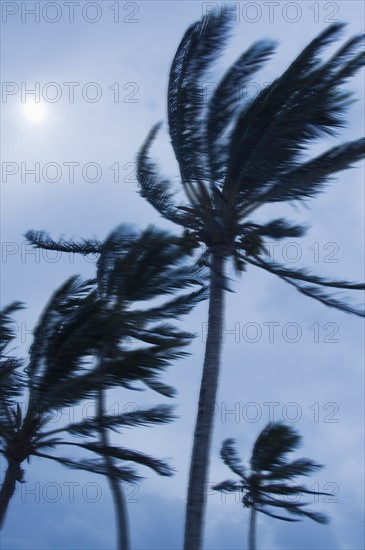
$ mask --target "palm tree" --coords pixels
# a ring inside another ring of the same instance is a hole
[[[233,12],[227,9],[217,14],[211,12],[189,27],[181,40],[170,69],[168,89],[168,124],[171,141],[180,172],[181,187],[186,199],[180,205],[176,198],[176,190],[171,181],[160,174],[158,166],[150,157],[150,148],[160,124],[154,126],[144,142],[137,159],[140,193],[165,218],[184,227],[186,240],[205,249],[201,260],[210,267],[210,295],[207,338],[190,470],[185,529],[185,550],[198,550],[201,546],[210,451],[221,354],[221,333],[224,316],[224,292],[228,287],[228,279],[225,269],[228,259],[232,260],[237,272],[245,271],[249,264],[271,272],[304,294],[330,307],[363,316],[363,311],[328,293],[323,288],[359,290],[365,286],[344,281],[334,281],[313,275],[306,270],[288,268],[272,261],[266,255],[265,238],[278,239],[303,236],[305,229],[284,219],[276,219],[264,224],[253,221],[250,216],[263,205],[281,202],[303,201],[318,195],[333,174],[349,168],[364,156],[365,142],[363,138],[335,146],[312,158],[305,158],[304,154],[309,144],[323,136],[334,136],[345,121],[345,114],[352,101],[350,92],[341,90],[341,85],[364,65],[364,51],[358,51],[363,36],[353,36],[324,63],[319,56],[323,48],[336,40],[344,28],[342,23],[331,24],[312,40],[282,74],[251,100],[241,100],[237,91],[242,88],[273,54],[276,44],[267,40],[257,41],[246,50],[226,72],[210,99],[206,101],[204,89],[208,71],[226,43]]]
[[[319,523],[324,524],[328,523],[328,518],[323,514],[303,509],[309,503],[299,502],[303,494],[327,495],[330,493],[311,491],[303,485],[293,485],[292,480],[299,476],[308,476],[323,467],[309,459],[303,458],[288,462],[286,458],[287,454],[297,449],[302,438],[292,427],[280,422],[271,422],[259,434],[254,444],[250,460],[250,474],[240,461],[233,439],[225,439],[220,454],[223,461],[234,473],[240,477],[240,481],[227,480],[213,486],[212,489],[224,492],[243,492],[242,502],[244,507],[250,508],[250,521],[248,541],[249,550],[256,550],[256,513],[260,512],[274,518],[292,522],[300,520],[286,515],[276,515],[270,508],[280,508],[294,516],[305,516]],[[284,497],[293,496],[297,497],[295,502]]]
[[[7,365],[1,364],[1,378],[4,383],[1,399],[1,452],[7,460],[8,466],[1,490],[0,520],[2,525],[10,501],[15,491],[16,482],[24,482],[24,471],[21,467],[23,462],[33,456],[51,459],[72,468],[81,469],[109,476],[109,472],[104,463],[104,457],[109,455],[121,460],[135,461],[148,466],[163,475],[171,475],[173,471],[166,463],[138,452],[116,447],[104,446],[97,442],[89,441],[80,443],[52,437],[56,434],[64,432],[71,435],[90,437],[99,430],[100,418],[88,419],[47,432],[47,425],[53,413],[67,407],[77,405],[83,398],[92,397],[100,381],[98,367],[92,368],[92,362],[86,363],[87,356],[95,351],[95,344],[87,340],[79,325],[80,315],[93,314],[90,304],[81,303],[85,284],[73,277],[52,297],[35,332],[35,336],[22,386],[19,382],[20,376],[16,370],[15,358],[5,357]],[[115,429],[119,427],[168,422],[173,418],[171,407],[161,406],[115,416],[104,415],[102,419],[104,427]],[[44,449],[58,447],[62,445],[76,446],[100,455],[101,459],[76,460],[45,454]],[[131,467],[114,467],[114,478],[129,482],[137,482],[139,477]],[[10,384],[17,377],[16,394],[22,395],[29,390],[28,406],[24,417],[18,402],[14,400],[14,388]],[[1,312],[2,327],[9,334],[11,330],[9,313],[19,309],[19,304],[12,304]],[[139,378],[131,361],[126,383]],[[110,373],[110,384],[117,384],[117,373],[115,365]],[[147,376],[156,377],[157,361],[155,368]],[[41,350],[41,342],[38,338],[46,339],[45,348]],[[74,309],[73,314],[60,311],[64,308]],[[62,358],[64,359],[63,371],[58,372]],[[121,384],[126,382],[121,371],[119,377]],[[55,357],[53,362],[50,355],[53,351]],[[100,333],[104,327],[98,323]],[[74,304],[80,300],[79,308]],[[13,362],[12,369],[8,367]],[[80,347],[76,345],[74,337]]]
[[[0,366],[3,379],[1,428],[2,452],[9,463],[1,493],[1,520],[3,520],[17,481],[23,481],[22,463],[33,455],[49,459],[70,467],[106,475],[111,486],[117,510],[119,548],[128,548],[129,541],[125,505],[120,481],[137,482],[140,478],[130,466],[120,466],[119,461],[132,461],[151,468],[161,475],[171,475],[173,471],[166,463],[140,452],[113,446],[109,440],[109,429],[169,422],[174,418],[170,406],[161,406],[118,415],[107,415],[105,409],[105,392],[107,388],[120,386],[133,390],[141,382],[163,395],[174,396],[174,389],[159,381],[159,375],[172,361],[187,354],[183,348],[189,343],[193,335],[178,328],[169,322],[189,312],[194,305],[205,297],[204,274],[202,270],[188,265],[180,241],[166,233],[149,229],[138,236],[126,226],[120,226],[100,247],[97,281],[83,282],[73,276],[55,293],[45,310],[35,331],[25,378],[16,373],[20,362],[11,356]],[[46,427],[50,413],[80,403],[83,399],[96,397],[98,409],[95,417],[47,431]],[[99,459],[73,459],[46,454],[43,448],[54,448],[62,445],[72,446],[97,454]],[[8,316],[19,308],[19,304],[12,304],[2,314],[4,349],[12,337]],[[30,392],[28,407],[24,418],[14,398],[26,389]],[[93,439],[80,442],[58,437],[62,434]],[[131,347],[126,338],[134,338],[137,343]],[[187,287],[197,285],[200,289],[186,292]]]
[[[182,340],[193,336],[175,329],[165,324],[159,326],[154,323],[165,318],[178,318],[189,311],[200,300],[204,298],[205,288],[203,284],[202,270],[189,270],[186,265],[178,266],[185,254],[181,247],[183,243],[165,233],[146,229],[139,238],[126,226],[121,226],[113,231],[102,247],[98,263],[97,281],[100,299],[104,300],[110,316],[110,303],[114,312],[113,320],[117,316],[118,331],[113,330],[112,324],[109,337],[105,339],[99,357],[99,370],[107,377],[108,359],[115,354],[116,345],[121,338],[133,338],[148,344],[153,343],[165,348],[178,337]],[[119,548],[124,549],[129,547],[124,495],[118,480],[113,475],[114,464],[112,456],[105,455],[105,465],[109,473],[108,479],[116,506]],[[180,296],[157,307],[137,309],[138,303],[159,298],[165,299],[166,294],[175,292],[185,286],[199,283],[202,287],[196,292]],[[105,413],[105,384],[101,382],[97,390],[97,404],[100,434],[100,443],[105,447],[110,445],[108,433],[103,421]],[[167,396],[173,396],[173,390],[160,384],[153,389]],[[102,373],[101,380],[105,377]]]

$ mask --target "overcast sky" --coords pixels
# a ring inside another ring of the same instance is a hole
[[[28,229],[43,229],[55,236],[104,238],[120,222],[131,222],[143,229],[148,223],[176,230],[138,195],[135,174],[135,155],[153,124],[166,118],[166,96],[168,72],[174,53],[187,26],[219,3],[193,1],[79,2],[2,2],[2,132],[6,140],[2,145],[2,304],[21,299],[28,308],[17,317],[19,348],[24,354],[31,341],[31,330],[51,293],[71,274],[94,275],[94,260],[33,251],[22,237]],[[231,285],[235,292],[227,295],[225,342],[216,416],[210,477],[212,483],[233,477],[218,457],[223,438],[235,437],[243,459],[248,460],[252,442],[269,420],[289,421],[304,437],[298,456],[307,456],[327,466],[307,482],[312,487],[337,493],[330,501],[313,497],[312,508],[329,514],[332,521],[328,527],[306,520],[295,525],[261,516],[258,521],[258,544],[263,550],[293,549],[360,550],[364,548],[363,443],[364,439],[363,320],[330,309],[305,297],[275,277],[252,267]],[[191,348],[191,357],[171,366],[164,380],[178,388],[176,403],[180,420],[166,427],[127,430],[117,442],[168,459],[178,472],[171,480],[141,469],[147,479],[139,486],[125,486],[134,550],[179,549],[182,543],[185,493],[205,341],[207,309],[205,302],[186,320],[186,327],[198,334]],[[114,511],[108,488],[101,477],[70,471],[42,459],[34,460],[26,468],[26,482],[12,500],[0,543],[4,549],[114,549],[115,545]],[[359,281],[364,279],[364,207],[363,164],[357,164],[356,168],[342,173],[323,195],[307,203],[310,208],[268,207],[262,213],[268,221],[282,214],[312,227],[304,240],[284,242],[272,250],[274,259],[292,265],[309,267],[314,273]],[[364,4],[360,1],[335,2],[236,2],[236,18],[230,43],[218,67],[206,83],[208,94],[225,68],[256,39],[271,38],[280,42],[276,55],[242,93],[250,97],[281,73],[308,41],[333,20],[349,22],[343,39],[364,30]],[[248,514],[232,495],[208,494],[205,548],[210,550],[246,548]],[[117,391],[110,396],[110,406],[120,411],[146,404],[163,403],[164,399],[150,392]],[[337,137],[319,143],[322,148],[363,136],[364,104],[360,100],[351,107],[348,127]],[[165,125],[152,151],[172,178],[178,174]],[[359,100],[363,95],[363,80],[359,75],[348,84]],[[31,108],[32,89],[40,96],[43,112]]]

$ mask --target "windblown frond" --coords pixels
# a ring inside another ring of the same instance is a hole
[[[318,55],[324,46],[337,38],[344,25],[339,23],[331,25],[309,44],[284,73],[270,85],[265,88],[242,112],[232,133],[230,145],[229,169],[224,190],[234,186],[242,203],[253,201],[260,197],[266,185],[278,182],[292,170],[300,170],[301,154],[309,142],[319,138],[323,135],[334,135],[344,122],[343,116],[350,101],[351,94],[340,90],[338,86],[358,70],[364,62],[364,55],[356,56],[349,63],[351,68],[342,67],[344,72],[336,78],[333,73],[334,66],[341,67],[338,61],[344,60],[349,53],[359,43],[357,39],[352,42],[351,47],[327,64],[320,65]],[[236,181],[240,182],[237,189]]]
[[[303,475],[306,476],[310,475],[323,467],[322,465],[316,463],[309,459],[303,458],[294,461],[277,466],[273,468],[266,474],[262,474],[262,479],[273,480],[278,480],[283,479],[287,480],[297,476]],[[265,489],[274,491],[274,487],[278,491],[282,485],[265,485]]]
[[[209,149],[209,163],[211,170],[211,176],[214,182],[219,181],[225,175],[227,160],[227,143],[224,134],[227,129],[234,120],[238,108],[242,103],[241,97],[243,88],[255,72],[261,68],[274,52],[276,43],[268,40],[260,40],[251,45],[237,60],[228,70],[219,83],[209,103],[209,111],[207,117],[207,141]]]
[[[168,94],[168,116],[169,128],[172,144],[179,165],[183,186],[187,182],[194,182],[207,176],[206,164],[207,146],[202,126],[205,97],[203,89],[203,80],[206,73],[227,41],[229,28],[233,17],[233,11],[229,9],[217,14],[210,12],[199,21],[191,25],[183,36],[172,63],[169,77]]]
[[[232,492],[236,493],[242,490],[242,483],[231,480],[226,480],[226,481],[216,484],[212,486],[212,490],[214,490],[222,492]]]
[[[25,382],[25,377],[19,370],[23,363],[21,359],[7,352],[7,348],[12,341],[16,336],[16,331],[12,319],[12,315],[24,307],[21,302],[13,302],[0,311],[0,352],[1,356],[0,363],[0,418],[5,421],[4,414],[6,417],[5,409],[14,405],[14,399],[23,393]]]
[[[274,513],[270,512],[264,508],[261,507],[256,505],[254,509],[262,513],[263,513],[268,516],[285,521],[290,522],[296,522],[301,520],[291,518],[286,516],[282,516],[277,514],[272,514]]]
[[[362,138],[357,140],[339,145],[334,147],[311,160],[300,165],[290,170],[278,179],[270,182],[270,188],[259,195],[257,200],[261,202],[273,202],[305,199],[314,196],[323,190],[325,184],[334,174],[352,167],[354,163],[362,159],[365,154],[365,139]]]
[[[78,460],[60,457],[43,453],[36,450],[33,455],[55,461],[69,468],[73,469],[82,470],[106,476],[110,476],[110,472],[103,459],[90,459]],[[141,476],[137,475],[133,468],[124,466],[123,467],[115,466],[113,468],[113,477],[121,482],[136,483],[142,480]]]
[[[250,461],[251,466],[254,471],[271,471],[274,467],[279,467],[285,464],[285,455],[298,447],[302,438],[292,427],[280,422],[270,422],[259,435],[254,444]]]
[[[99,258],[97,264],[97,279],[99,295],[104,299],[111,299],[114,293],[110,283],[116,271],[118,270],[119,264],[123,262],[124,257],[128,254],[135,244],[138,238],[137,232],[130,225],[122,224],[111,232],[102,245]]]
[[[128,427],[145,426],[168,423],[176,418],[173,412],[173,407],[166,405],[161,405],[146,409],[140,409],[126,413],[114,415],[105,415],[103,418],[103,426],[108,429],[116,429]],[[100,426],[97,418],[86,418],[79,422],[70,424],[65,426],[64,430],[74,435],[82,436],[83,435],[88,436],[100,431]]]
[[[365,290],[365,283],[354,283],[346,281],[333,281],[310,274],[307,270],[301,269],[296,270],[291,268],[285,268],[279,264],[266,262],[260,258],[252,258],[247,256],[243,257],[245,261],[272,273],[279,277],[296,288],[300,292],[322,303],[327,306],[360,316],[365,316],[364,308],[352,306],[345,301],[330,295],[317,286],[321,286],[338,289],[357,290]]]
[[[108,287],[107,291],[109,296],[119,296],[130,303],[137,301],[149,300],[156,297],[174,293],[187,287],[196,285],[204,287],[208,275],[205,270],[194,265],[188,265],[187,260],[188,251],[184,251],[184,239],[180,237],[173,237],[169,233],[148,227],[123,254],[116,254],[111,251],[108,255],[109,268],[107,270],[103,252],[100,258],[98,266],[98,279],[105,275],[108,281]]]
[[[223,443],[221,451],[220,450],[220,455],[224,463],[235,473],[244,479],[246,475],[246,471],[243,465],[240,460],[237,452],[235,448],[235,443],[233,439],[226,439]]]
[[[339,310],[362,317],[365,317],[365,309],[363,306],[362,308],[349,305],[348,303],[343,300],[338,299],[328,294],[321,289],[317,287],[307,285],[303,285],[292,280],[288,278],[284,278],[285,281],[295,287],[298,291],[307,296],[329,307],[332,307]]]
[[[293,224],[284,219],[277,219],[263,225],[247,222],[241,226],[241,234],[244,236],[258,236],[271,237],[277,240],[292,237],[300,237],[305,235],[307,229],[305,226]]]
[[[102,456],[109,456],[113,458],[125,461],[131,461],[148,467],[152,469],[162,476],[172,476],[174,471],[165,461],[157,459],[140,452],[114,446],[107,446],[97,443],[80,443],[62,442],[62,444],[75,446],[89,450]]]
[[[101,242],[95,239],[81,239],[80,241],[66,240],[63,236],[57,241],[51,239],[48,233],[44,231],[29,230],[25,233],[25,237],[28,241],[31,244],[35,247],[50,250],[72,253],[79,253],[83,255],[94,254],[99,254],[101,250],[102,244]]]
[[[249,260],[252,264],[262,268],[282,278],[288,278],[295,279],[310,283],[316,284],[322,286],[344,289],[359,290],[365,290],[365,283],[354,283],[346,281],[332,281],[310,274],[306,269],[301,269],[285,268],[279,264],[272,262],[265,262],[264,260],[256,258],[256,261],[252,259]]]
[[[291,503],[286,500],[270,499],[259,497],[257,501],[259,505],[278,507],[285,509],[289,513],[295,515],[308,517],[313,520],[322,524],[326,524],[330,521],[326,515],[317,512],[313,512],[303,509],[308,503],[301,502],[297,503]],[[269,515],[288,521],[288,517],[274,516],[270,511]],[[262,511],[261,507],[259,511]]]
[[[158,167],[150,158],[149,154],[149,150],[154,139],[161,125],[159,122],[152,128],[140,150],[137,157],[137,176],[140,188],[140,194],[165,218],[175,223],[185,226],[189,224],[189,216],[183,214],[179,212],[174,197],[175,191],[173,183],[159,174]]]
[[[166,318],[173,318],[178,319],[190,312],[196,305],[208,298],[209,294],[208,287],[203,286],[199,290],[186,294],[180,295],[172,299],[165,302],[160,306],[145,311],[145,319],[151,320],[157,316],[161,319]],[[143,315],[142,309],[140,314]]]
[[[87,296],[90,299],[93,281],[83,281],[77,277],[71,277],[54,293],[47,305],[34,331],[34,338],[33,343],[30,349],[30,360],[27,368],[27,372],[32,384],[36,375],[39,383],[40,377],[46,382],[52,385],[57,382],[58,376],[54,368],[57,364],[56,358],[58,349],[55,345],[56,338],[58,340],[57,345],[59,346],[64,344],[66,339],[75,335],[67,329],[77,315],[79,323],[85,320],[90,312],[90,308],[85,306],[85,299],[88,303]],[[64,377],[66,371],[69,372],[74,367],[64,362],[64,357],[61,365],[59,365],[58,372],[62,372]],[[73,352],[79,354],[75,347],[75,341],[73,341]],[[80,320],[80,310],[82,310],[82,315]]]

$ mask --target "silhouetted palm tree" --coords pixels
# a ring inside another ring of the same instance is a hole
[[[291,462],[287,461],[286,455],[299,447],[302,438],[293,428],[280,422],[270,423],[261,431],[254,444],[250,460],[250,473],[240,461],[233,439],[225,439],[220,454],[223,461],[234,473],[240,477],[240,481],[227,480],[211,487],[215,490],[223,492],[243,492],[242,502],[244,507],[250,508],[250,521],[248,541],[249,550],[256,550],[256,513],[261,512],[271,517],[291,522],[300,520],[286,515],[278,515],[272,511],[270,507],[282,509],[294,516],[305,516],[317,522],[324,524],[328,523],[328,518],[323,514],[309,511],[303,508],[309,503],[299,501],[303,494],[329,495],[329,493],[308,490],[304,485],[293,485],[292,480],[297,477],[310,475],[324,466],[305,458],[295,460]],[[284,499],[288,496],[297,497],[296,501]]]
[[[179,240],[166,233],[150,229],[138,235],[125,226],[120,226],[100,247],[97,281],[82,282],[74,276],[55,293],[43,314],[35,331],[26,377],[21,378],[17,371],[20,361],[12,357],[6,357],[0,368],[3,381],[1,426],[2,452],[9,462],[1,493],[1,519],[3,519],[17,481],[23,481],[22,462],[33,455],[54,460],[69,467],[106,475],[109,479],[117,509],[119,548],[128,548],[128,533],[123,493],[119,481],[137,482],[140,478],[132,468],[119,466],[119,460],[131,461],[150,467],[162,475],[172,475],[172,470],[165,462],[139,452],[110,445],[108,429],[168,422],[173,418],[171,407],[163,406],[117,415],[108,415],[105,410],[105,389],[121,386],[132,390],[140,382],[166,396],[174,396],[174,390],[159,380],[160,373],[174,360],[187,354],[183,349],[190,341],[193,335],[179,329],[170,322],[189,312],[196,303],[205,297],[204,274],[202,270],[188,265]],[[77,404],[83,399],[95,397],[99,406],[96,416],[49,431],[45,428],[52,412]],[[53,448],[61,445],[74,446],[98,454],[98,459],[71,459],[43,453],[43,448]],[[3,326],[3,350],[12,338],[8,316],[19,308],[19,304],[12,304],[3,313],[1,318]],[[30,391],[28,407],[24,418],[14,398],[26,388]],[[53,436],[61,433],[87,438],[95,436],[99,439],[79,442]],[[186,292],[187,287],[197,285],[200,289]],[[135,339],[136,345],[129,344],[129,338]]]
[[[173,183],[161,175],[158,167],[150,157],[150,148],[160,124],[153,127],[138,155],[138,177],[141,195],[147,199],[163,217],[184,227],[187,241],[206,247],[202,258],[210,267],[210,299],[206,348],[190,470],[185,531],[185,550],[198,550],[201,546],[210,450],[221,353],[221,330],[224,314],[224,291],[228,285],[225,264],[231,258],[237,271],[244,271],[249,264],[271,272],[303,293],[328,306],[359,315],[363,312],[330,295],[321,288],[364,289],[364,285],[330,280],[312,275],[306,270],[287,268],[266,258],[265,238],[278,239],[303,236],[304,228],[280,218],[264,224],[257,223],[249,217],[263,205],[280,202],[302,201],[316,196],[333,174],[349,168],[364,156],[365,142],[363,138],[337,145],[313,158],[305,158],[304,153],[311,142],[323,136],[333,136],[344,124],[346,111],[352,101],[350,92],[341,90],[341,85],[364,64],[364,52],[357,53],[363,36],[352,37],[324,63],[319,56],[323,48],[338,38],[344,27],[343,23],[334,23],[324,29],[298,56],[283,73],[251,100],[241,100],[239,92],[242,88],[273,54],[276,44],[266,40],[256,42],[243,53],[224,75],[208,102],[205,97],[204,84],[209,70],[226,43],[233,14],[228,8],[218,13],[210,13],[189,27],[182,38],[171,66],[168,88],[168,117],[169,133],[181,175],[181,187],[187,200],[179,204]]]
[[[165,324],[158,326],[149,324],[168,318],[175,319],[188,312],[200,300],[204,298],[202,270],[190,269],[185,265],[179,265],[186,255],[180,246],[184,243],[162,232],[147,230],[138,238],[128,227],[122,225],[113,232],[104,244],[99,258],[97,276],[99,295],[105,303],[110,315],[110,303],[117,319],[118,331],[112,324],[109,338],[105,340],[99,356],[99,369],[107,373],[109,356],[115,354],[115,348],[120,338],[132,338],[147,343],[152,343],[165,346],[169,344],[169,338],[187,338],[193,335],[180,332]],[[130,545],[125,516],[125,500],[119,481],[113,477],[113,458],[105,455],[105,464],[109,472],[108,480],[111,488],[116,506],[119,529],[119,548],[126,548]],[[97,404],[100,432],[100,441],[103,446],[109,446],[109,436],[103,420],[105,412],[105,388],[102,382],[97,389]],[[176,297],[166,303],[166,295],[177,291],[189,284],[200,284],[200,289],[196,292]],[[137,304],[156,298],[165,300],[161,306],[139,309]],[[155,389],[164,395],[173,396],[173,389],[159,385]]]

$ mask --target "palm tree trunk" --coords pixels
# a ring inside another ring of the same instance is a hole
[[[214,415],[219,375],[220,359],[222,344],[222,327],[224,311],[224,257],[222,249],[213,251],[210,278],[210,296],[208,322],[208,330],[197,417],[195,429],[192,456],[191,460],[186,512],[184,550],[199,550],[202,546],[204,517],[206,502],[206,494],[209,470],[209,460],[214,421]]]
[[[256,550],[256,516],[257,512],[255,508],[254,503],[251,508],[250,519],[249,533],[248,544],[248,549],[251,550]]]
[[[16,483],[19,476],[20,464],[12,461],[10,461],[5,475],[1,489],[0,496],[0,528],[2,528],[9,503],[15,491]]]
[[[107,477],[108,481],[113,497],[115,507],[117,531],[118,549],[121,550],[129,550],[129,536],[127,514],[126,503],[122,488],[119,481],[113,476],[114,464],[113,458],[109,456],[104,456],[104,462],[109,473]],[[110,444],[107,430],[104,425],[103,419],[105,412],[105,391],[101,382],[97,392],[97,410],[100,428],[100,441],[102,445],[109,446]],[[101,359],[102,364],[103,359]]]

